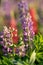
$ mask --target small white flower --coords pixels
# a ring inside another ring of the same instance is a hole
[[[8,28],[6,27],[8,26],[4,26],[4,33],[5,33],[9,32]]]
[[[20,57],[22,54],[22,52],[19,52]]]
[[[11,29],[11,27],[8,28]]]
[[[1,35],[1,38],[3,38],[3,35]]]
[[[9,52],[10,49],[8,47],[7,51]]]
[[[13,32],[15,29],[16,28],[13,28]]]
[[[26,20],[27,22],[29,18],[27,16]]]
[[[25,48],[22,48],[22,52],[26,51],[25,50]]]
[[[24,32],[24,35],[27,35],[27,32]]]
[[[32,18],[31,14],[30,16],[30,20]]]
[[[25,27],[25,31],[27,28],[28,27]]]
[[[24,24],[26,23],[25,21]]]
[[[25,18],[25,15],[22,16]]]
[[[28,36],[30,36],[30,30],[28,33]]]

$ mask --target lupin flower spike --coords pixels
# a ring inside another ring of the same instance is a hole
[[[10,48],[12,44],[11,35],[9,29],[8,30],[7,26],[4,26],[3,32],[0,32],[0,44],[2,47],[2,51],[4,55],[7,55],[8,53],[12,53],[12,48]]]
[[[24,40],[25,44],[28,40],[27,33],[28,35],[27,28],[27,24],[28,26],[26,19],[26,17],[28,9],[27,3],[23,0],[21,0],[18,5],[20,17],[22,25],[24,38]]]
[[[30,41],[31,40],[32,40],[35,34],[36,32],[37,34],[37,24],[36,20],[34,16],[35,16],[35,12],[34,14],[33,11],[36,12],[33,10],[31,8],[29,12],[28,9],[29,11],[28,6],[27,2],[26,2],[23,0],[21,0],[18,6],[19,10],[20,17],[22,25],[24,38],[24,42],[27,42],[28,40],[28,36]],[[25,4],[25,5],[24,6],[24,4]],[[34,29],[34,27],[35,27],[35,28]]]

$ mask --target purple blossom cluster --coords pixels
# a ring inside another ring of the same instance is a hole
[[[25,49],[25,46],[22,40],[21,43],[22,45],[18,47],[15,47],[16,46],[12,47],[14,45],[12,40],[12,35],[11,35],[11,32],[9,28],[6,27],[5,25],[4,28],[2,32],[0,32],[0,44],[2,46],[2,52],[3,52],[3,54],[6,56],[6,55],[8,55],[8,54],[13,54],[14,53],[14,54],[17,54],[18,56],[25,56],[25,50],[27,50]],[[13,52],[13,53],[12,52]]]
[[[29,12],[28,11],[27,15],[28,27],[28,32],[29,40],[32,40],[34,36],[35,32],[33,30],[33,23],[32,18]]]
[[[27,25],[26,17],[28,9],[28,7],[27,3],[23,0],[21,0],[18,4],[18,6],[20,17],[22,25],[24,38],[24,42],[27,42],[28,40],[28,36],[27,38],[28,32],[27,34],[27,29],[28,23]]]
[[[9,53],[12,53],[12,47],[11,49],[12,44],[11,35],[9,30],[5,25],[3,31],[4,32],[0,32],[0,44],[2,47],[2,51],[4,54],[5,55]]]
[[[18,5],[19,12],[20,16],[20,20],[22,24],[23,31],[24,39],[24,43],[27,43],[30,39],[31,41],[34,35],[33,26],[33,24],[32,19],[30,13],[29,14],[28,3],[26,1],[22,0],[21,0]]]
[[[0,44],[2,45],[4,43],[3,40],[3,32],[0,32]]]

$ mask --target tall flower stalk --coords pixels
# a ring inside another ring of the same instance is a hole
[[[28,39],[28,27],[27,29],[28,24],[26,18],[27,13],[28,9],[27,3],[25,1],[21,0],[18,4],[19,14],[20,14],[20,18],[22,25],[24,38],[25,45],[27,43]]]
[[[33,29],[33,25],[32,18],[29,12],[28,5],[28,3],[26,1],[22,0],[21,0],[18,5],[19,12],[20,16],[20,20],[22,24],[23,31],[24,39],[24,43],[27,44],[30,39],[31,41],[33,37],[35,33],[34,33]]]

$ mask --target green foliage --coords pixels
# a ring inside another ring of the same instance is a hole
[[[39,32],[38,35],[36,35],[33,41],[34,41],[34,44],[36,52],[36,59],[38,63],[42,63],[43,59],[43,37]]]
[[[36,34],[32,42],[32,45],[33,45],[32,49],[29,47],[28,50],[26,51],[26,56],[25,57],[19,57],[19,56],[13,53],[12,53],[12,56],[11,55],[7,57],[2,56],[2,58],[0,59],[0,65],[43,65],[43,35],[41,35],[39,32],[37,35]],[[21,43],[21,39],[19,43],[17,46],[20,46]],[[31,45],[30,46],[31,46]],[[0,56],[1,57],[1,56]]]

